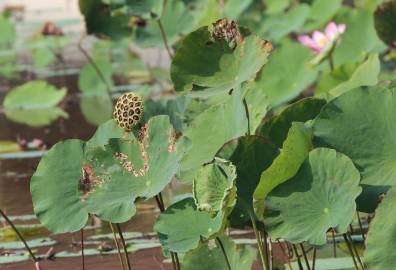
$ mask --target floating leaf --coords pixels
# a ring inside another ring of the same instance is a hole
[[[396,213],[395,202],[396,204],[396,189],[392,188],[385,197],[377,209],[374,219],[370,224],[369,231],[367,237],[365,256],[365,264],[367,269],[374,270],[392,269],[396,264],[396,252],[394,238],[396,231],[396,221],[392,218]]]
[[[183,258],[183,269],[190,270],[197,270],[228,269],[227,262],[225,258],[221,248],[217,242],[215,247],[210,247],[207,243],[203,244],[196,249],[187,253]],[[256,259],[256,250],[252,248],[248,247],[242,248],[237,246],[234,241],[230,238],[226,236],[219,237],[219,238],[224,248],[224,250],[231,266],[231,270],[248,269],[252,269],[253,264]]]
[[[286,139],[283,144],[282,150],[273,162],[269,168],[262,172],[259,183],[256,188],[253,195],[255,211],[259,219],[262,219],[264,211],[264,202],[268,194],[275,188],[282,183],[290,179],[295,175],[307,156],[312,147],[311,142],[311,130],[305,127],[303,123],[294,122],[290,128]]]
[[[191,140],[192,146],[183,159],[181,163],[181,180],[192,182],[196,171],[201,165],[212,160],[217,152],[223,145],[225,143],[235,138],[242,136],[247,131],[247,122],[245,112],[239,91],[234,91],[231,97],[227,95],[222,103],[212,106],[197,116],[185,130],[184,135]]]
[[[236,173],[236,168],[231,162],[216,157],[213,162],[202,166],[195,175],[193,189],[194,197],[198,210],[217,213],[217,212],[225,210],[227,208],[232,208],[235,204],[236,189],[235,185]]]
[[[271,44],[267,41],[259,38],[253,34],[241,38],[235,35],[236,45],[235,49],[231,48],[225,40],[214,39],[210,31],[209,27],[203,27],[186,36],[183,40],[173,59],[171,69],[171,78],[177,91],[189,91],[194,90],[193,95],[211,95],[223,93],[232,89],[239,88],[242,83],[255,78],[256,74],[262,67],[267,62],[267,58],[272,48]]]
[[[45,238],[39,238],[27,241],[27,245],[31,248],[44,247],[48,246],[52,246],[56,244],[56,241],[53,240],[47,237]],[[14,249],[24,249],[25,247],[24,243],[21,242],[21,241],[18,241],[14,242],[8,242],[0,243],[0,249],[7,249],[5,250]]]
[[[360,172],[362,177],[361,184],[384,186],[395,184],[396,169],[394,165],[396,161],[396,144],[394,138],[394,132],[396,129],[396,123],[394,110],[396,101],[395,96],[396,89],[389,89],[377,87],[366,89],[359,88],[348,92],[334,99],[324,106],[321,112],[315,120],[313,127],[315,145],[333,148],[338,151],[345,154],[353,160]]]
[[[21,109],[6,109],[5,114],[7,118],[14,122],[28,125],[34,127],[41,127],[46,126],[50,124],[54,121],[61,117],[63,118],[67,118],[69,117],[68,113],[57,107],[50,107],[52,108],[34,109],[27,109],[29,110]]]
[[[266,202],[266,208],[264,220],[269,233],[273,239],[282,238],[293,243],[298,243],[306,241],[313,245],[324,245],[326,242],[326,233],[331,228],[336,228],[338,233],[345,233],[349,225],[352,221],[356,208],[355,200],[361,191],[359,184],[360,176],[358,171],[348,157],[339,153],[332,149],[323,148],[319,148],[310,152],[308,157],[303,164],[296,175],[291,179],[275,188],[268,196]]]
[[[237,202],[229,218],[231,227],[243,228],[246,223],[250,221],[250,213],[254,216],[251,204],[253,200],[253,193],[260,180],[261,173],[269,167],[279,152],[276,146],[275,146],[262,137],[258,136],[244,136],[225,145],[218,154],[220,156],[229,160],[236,166],[237,180],[236,178],[237,194]]]
[[[193,198],[186,198],[168,207],[165,212],[160,214],[154,226],[154,230],[158,233],[161,244],[165,249],[176,252],[186,252],[195,248],[199,245],[201,238],[206,239],[218,232],[222,224],[222,214],[212,218],[211,214],[207,212],[197,210]]]
[[[83,193],[80,189],[80,180],[83,176],[82,168],[84,143],[79,140],[69,140],[55,144],[41,160],[30,182],[30,189],[35,213],[39,219],[41,223],[54,233],[72,232],[77,231],[84,227],[88,219],[88,211],[82,199]]]
[[[17,152],[21,151],[21,148],[19,144],[15,142],[11,141],[0,141],[0,153],[4,153]]]
[[[44,81],[31,81],[11,90],[6,96],[4,100],[3,104],[6,110],[17,109],[31,110],[38,109],[42,109],[49,108],[55,106],[65,97],[67,90],[63,88],[59,90],[55,87],[51,85]]]
[[[292,104],[287,107],[278,115],[274,116],[265,122],[256,133],[263,136],[267,137],[274,143],[278,146],[281,147],[293,122],[305,122],[314,119],[319,113],[322,108],[326,103],[326,101],[322,99],[314,98],[306,98],[298,101]]]
[[[47,125],[57,118],[62,117],[68,118],[68,114],[59,108],[55,107],[65,96],[67,92],[65,88],[60,89],[60,90],[44,81],[31,81],[15,88],[10,91],[6,96],[3,103],[5,110],[6,116],[13,121],[24,124],[30,125],[34,127],[38,127]]]

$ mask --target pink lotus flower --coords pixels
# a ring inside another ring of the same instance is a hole
[[[325,49],[329,49],[336,45],[339,40],[341,34],[345,32],[346,26],[345,24],[340,24],[338,25],[334,22],[330,22],[326,27],[324,33],[319,31],[314,31],[311,37],[307,35],[302,35],[298,37],[298,41],[303,45],[311,49],[317,54],[321,53]]]

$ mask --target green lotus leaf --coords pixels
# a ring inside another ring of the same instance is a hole
[[[94,186],[90,189],[88,197],[88,203],[93,212],[101,218],[107,220],[114,222],[122,222],[128,220],[135,212],[134,202],[137,197],[150,198],[156,195],[171,181],[173,176],[179,171],[179,162],[189,145],[188,141],[185,137],[175,140],[176,133],[170,123],[168,116],[158,116],[151,119],[143,131],[140,140],[120,139],[110,139],[108,144],[103,147],[92,149],[87,153],[86,166],[92,168],[95,182]]]
[[[259,89],[263,89],[268,98],[271,105],[273,106],[277,106],[296,97],[312,83],[313,83],[317,75],[317,70],[314,69],[308,64],[312,57],[312,54],[310,50],[295,42],[292,42],[287,39],[282,39],[278,48],[276,48],[265,67],[261,71],[256,79],[257,87]]]
[[[265,4],[266,4],[266,8],[265,10],[266,14],[276,14],[281,12],[285,10],[291,4],[290,0],[267,0]]]
[[[344,64],[337,67],[332,71],[323,74],[319,80],[317,85],[315,89],[315,95],[319,95],[327,93],[328,91],[349,80],[356,69],[359,65],[361,63],[347,63],[349,64]]]
[[[113,107],[113,103],[109,95],[82,95],[80,101],[80,108],[83,115],[86,121],[94,125],[99,125],[103,123],[112,118]]]
[[[334,99],[324,106],[321,112],[315,120],[313,125],[314,139],[314,145],[332,148],[340,152],[345,154],[353,160],[360,172],[362,177],[361,184],[384,186],[395,184],[396,168],[394,165],[396,161],[395,150],[396,152],[396,143],[394,139],[394,130],[396,130],[395,107],[396,100],[395,95],[396,89],[389,89],[378,87],[352,90]]]
[[[230,142],[225,145],[221,150],[218,155],[231,161],[236,167],[237,179],[236,177],[237,197],[237,201],[235,206],[229,217],[230,225],[235,228],[243,229],[245,225],[250,221],[250,213],[254,217],[252,204],[253,198],[253,193],[260,180],[261,173],[268,168],[279,153],[278,148],[262,137],[258,136],[244,136]]]
[[[380,71],[380,62],[377,54],[373,54],[368,57],[368,59],[361,64],[356,68],[352,74],[349,79],[341,83],[335,87],[329,90],[327,94],[325,95],[327,99],[331,99],[340,95],[352,89],[363,86],[372,86],[378,84],[378,78]]]
[[[83,199],[84,194],[80,186],[83,175],[82,168],[84,156],[84,142],[75,139],[57,143],[52,147],[40,162],[30,182],[30,189],[35,213],[44,226],[54,233],[74,232],[79,230],[84,227],[88,219],[88,211]]]
[[[306,241],[313,245],[324,245],[326,242],[326,233],[331,228],[336,228],[337,232],[342,233],[346,232],[356,210],[355,198],[362,192],[359,184],[360,176],[358,171],[354,166],[352,161],[346,156],[332,149],[324,148],[318,148],[311,151],[296,175],[291,179],[275,188],[268,196],[266,202],[266,210],[264,214],[265,223],[269,233],[274,239],[278,238],[282,238],[293,243],[298,243]]]
[[[244,97],[248,108],[249,113],[250,127],[250,133],[254,133],[268,112],[270,111],[271,107],[270,101],[265,92],[265,89],[263,89],[255,82],[254,81],[244,84],[244,85],[242,90],[246,92]]]
[[[28,82],[13,89],[5,96],[3,104],[6,110],[18,109],[19,110],[25,110],[44,109],[53,107],[57,105],[65,96],[67,92],[66,88],[58,89],[44,81],[37,80]]]
[[[394,218],[390,218],[396,214],[395,202],[396,204],[396,189],[392,187],[376,210],[375,216],[369,227],[366,244],[365,259],[364,259],[366,268],[372,270],[393,269],[396,264],[396,252],[394,239],[396,232],[396,222]]]
[[[185,252],[197,248],[201,239],[207,239],[220,230],[222,224],[223,216],[220,214],[214,217],[209,213],[204,211],[200,211],[197,209],[193,198],[186,198],[173,204],[166,209],[166,211],[160,214],[154,226],[154,230],[158,233],[160,241],[164,249],[176,252]]]
[[[14,23],[8,18],[3,14],[0,14],[0,46],[3,47],[12,47],[16,39],[16,27]]]
[[[40,127],[46,126],[50,124],[54,121],[61,117],[66,119],[69,117],[68,113],[57,107],[48,107],[50,108],[34,109],[5,109],[5,114],[8,119],[14,122],[28,125],[35,128]]]
[[[254,79],[257,73],[267,61],[268,56],[272,48],[269,42],[261,39],[255,35],[251,34],[237,40],[235,48],[231,48],[226,41],[213,38],[209,27],[202,27],[185,37],[176,53],[171,66],[171,78],[177,91],[189,91],[193,90],[193,95],[204,96],[219,94],[239,87],[244,82]]]
[[[272,41],[278,41],[287,35],[300,29],[303,25],[310,13],[309,5],[304,4],[300,4],[291,8],[286,12],[282,12],[268,16],[267,18],[263,20],[260,31],[261,36],[265,37]],[[276,2],[280,2],[279,0]]]
[[[378,7],[374,14],[374,18],[375,28],[379,38],[389,46],[396,47],[396,1],[389,1]]]
[[[339,13],[337,20],[346,24],[346,31],[342,34],[339,46],[335,49],[333,54],[335,66],[337,67],[343,64],[361,62],[366,58],[369,53],[375,54],[376,53],[381,53],[386,47],[377,36],[374,26],[374,20],[372,12],[366,9],[356,9],[348,8],[343,10],[345,11]]]
[[[227,208],[231,208],[235,205],[236,195],[236,188],[235,184],[236,174],[236,168],[231,162],[220,158],[215,158],[213,162],[202,166],[196,173],[193,184],[193,189],[194,197],[198,210],[217,213],[217,212],[226,210]]]
[[[147,122],[151,117],[158,115],[168,115],[170,118],[172,124],[175,128],[177,132],[182,132],[185,124],[184,121],[186,117],[185,113],[187,112],[188,108],[192,101],[192,99],[188,97],[184,96],[180,96],[174,99],[162,99],[154,101],[155,100],[145,100],[144,109],[143,122]]]
[[[287,107],[278,115],[274,116],[268,120],[258,129],[256,133],[260,135],[264,136],[268,138],[279,147],[281,147],[293,122],[305,122],[314,119],[319,113],[322,108],[326,103],[326,101],[322,99],[309,97],[300,100],[292,104]]]
[[[192,144],[191,148],[181,162],[181,181],[192,182],[196,171],[203,164],[211,161],[223,144],[235,138],[242,136],[247,131],[247,122],[246,115],[239,91],[234,91],[232,95],[226,95],[225,100],[219,104],[213,105],[198,115],[184,131],[184,135],[190,139]]]
[[[88,63],[84,65],[80,72],[78,82],[78,86],[80,90],[85,96],[98,95],[107,95],[108,93],[107,85],[113,86],[112,75],[112,66],[109,60],[101,58],[96,58],[98,59],[94,59],[96,66],[100,71],[107,83],[104,83],[98,74],[97,70],[92,64]]]
[[[196,249],[184,254],[182,266],[184,270],[210,270],[214,269],[223,270],[227,270],[228,268],[226,260],[219,244],[217,241],[215,247],[209,246],[210,244],[206,243],[202,244]],[[232,270],[251,269],[256,258],[256,250],[250,247],[238,247],[230,237],[224,236],[219,237],[219,238],[223,246]]]
[[[267,196],[274,188],[293,177],[297,172],[312,148],[311,137],[312,137],[311,130],[306,127],[303,123],[298,122],[294,122],[290,128],[287,136],[280,153],[272,163],[270,167],[263,171],[260,177],[260,180],[253,194],[253,202],[256,213],[259,219],[263,219],[264,207],[264,203]]]
[[[128,10],[128,14],[145,18],[150,18],[154,17],[155,18],[160,16],[162,12],[163,4],[164,0],[122,0],[127,6]]]
[[[114,12],[113,14],[110,5],[103,3],[105,2],[94,0],[79,0],[79,5],[81,13],[84,17],[88,35],[89,34],[94,34],[100,37],[109,37],[113,39],[120,39],[128,36],[132,34],[132,29],[129,24],[130,22],[130,16],[121,12]]]
[[[313,0],[311,7],[310,13],[308,17],[306,22],[305,29],[307,31],[311,31],[323,27],[325,23],[329,21],[335,15],[342,4],[342,0],[334,0],[330,1],[326,0]]]
[[[163,29],[167,39],[168,44],[171,46],[181,39],[182,36],[186,35],[193,30],[203,12],[205,7],[204,3],[209,1],[207,0],[194,1],[166,0],[163,11],[160,18]],[[134,30],[133,37],[135,42],[142,47],[151,47],[162,48],[164,47],[164,43],[162,39],[162,35],[157,20],[150,20],[145,22],[145,25],[137,25]]]
[[[86,144],[86,148],[104,147],[108,143],[109,139],[114,138],[120,138],[129,139],[131,140],[135,138],[132,132],[125,134],[125,132],[123,129],[119,128],[115,120],[111,119],[100,125],[98,127],[94,135],[88,140]]]
[[[240,15],[250,6],[253,1],[254,0],[247,0],[243,1],[235,0],[226,0],[224,4],[224,16],[230,19],[237,20]]]

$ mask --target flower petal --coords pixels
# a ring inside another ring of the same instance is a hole
[[[326,36],[324,33],[318,31],[314,31],[312,37],[314,41],[315,42],[317,47],[322,48],[330,41]]]
[[[310,37],[307,35],[300,35],[302,36],[298,36],[298,41],[303,45],[307,47],[316,52],[319,50],[320,52],[320,48],[317,45],[315,41]]]
[[[333,40],[338,34],[339,30],[335,22],[331,22],[326,26],[325,31],[326,36],[329,40]]]
[[[338,27],[338,33],[340,34],[344,33],[346,29],[346,25],[344,24],[339,24]]]

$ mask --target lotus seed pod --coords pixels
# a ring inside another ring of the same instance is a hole
[[[387,2],[377,8],[374,15],[375,24],[375,28],[380,39],[388,45],[391,46],[396,47],[396,0],[391,1],[393,2]]]
[[[134,126],[138,124],[141,119],[143,112],[144,107],[143,105],[143,101],[141,97],[134,93],[130,92],[131,93],[126,93],[119,97],[114,108],[113,117],[116,121],[119,127],[127,131],[131,131]]]
[[[227,18],[222,18],[224,19],[220,19],[214,23],[212,25],[211,33],[213,38],[216,40],[222,40],[226,41],[231,48],[235,48],[237,44],[238,40],[241,36],[238,27],[237,23],[235,21],[226,19]]]

